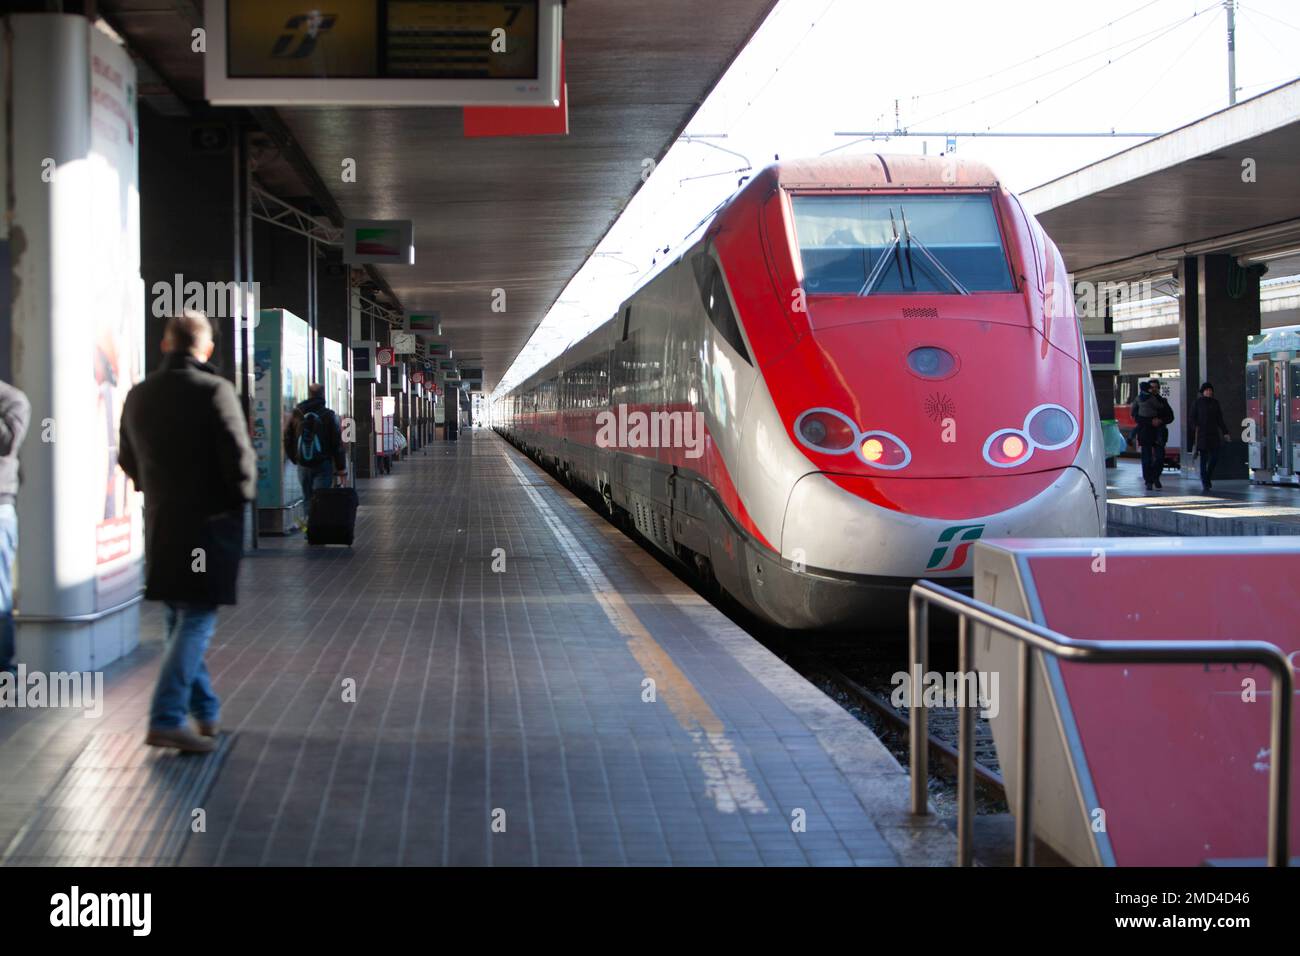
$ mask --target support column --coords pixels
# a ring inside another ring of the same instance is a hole
[[[349,341],[348,362],[353,374],[352,383],[352,407],[350,411],[353,424],[353,440],[351,451],[354,476],[359,479],[372,477],[374,469],[373,407],[375,396],[375,377],[357,377],[350,350],[353,344],[368,341],[372,338],[371,320],[363,313],[361,291],[349,285],[347,289],[348,301]],[[346,265],[344,269],[345,277],[348,272]]]
[[[1200,311],[1198,258],[1184,257],[1177,268],[1179,329],[1179,366],[1182,385],[1180,407],[1174,410],[1178,416],[1177,427],[1181,429],[1183,454],[1181,461],[1182,472],[1185,477],[1198,478],[1197,466],[1192,459],[1193,447],[1190,443],[1190,410],[1198,393],[1198,387],[1203,380],[1200,343]]]
[[[29,430],[20,452],[21,484],[17,496],[20,543],[16,557],[16,661],[33,671],[93,671],[131,651],[138,643],[144,541],[141,499],[118,466],[120,419],[126,393],[145,373],[145,354],[158,352],[158,338],[145,342],[146,292],[141,273],[140,190],[141,131],[136,113],[136,71],[129,54],[82,16],[35,12],[4,17],[7,42],[0,49],[0,84],[8,118],[0,129],[0,155],[8,173],[0,237],[7,245],[11,275],[0,316],[0,334],[8,336],[12,383],[26,393],[31,407]],[[230,269],[230,167],[227,153],[214,180],[226,194],[214,249]]]
[[[1249,477],[1247,447],[1240,439],[1241,423],[1246,416],[1246,377],[1247,337],[1260,333],[1260,269],[1239,267],[1230,254],[1199,255],[1197,266],[1197,297],[1199,301],[1199,364],[1204,380],[1212,384],[1233,440],[1222,446],[1215,479],[1243,479]],[[1200,386],[1200,381],[1190,384],[1193,391]]]

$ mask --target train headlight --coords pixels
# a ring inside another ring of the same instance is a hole
[[[795,422],[795,432],[801,442],[811,449],[828,454],[842,454],[851,450],[856,442],[858,431],[856,425],[841,413],[832,409],[816,408],[805,411]]]
[[[1028,460],[1033,451],[1033,446],[1026,434],[1017,429],[1004,429],[993,433],[985,442],[983,453],[986,460],[995,466],[1007,468],[1017,466]]]
[[[927,346],[914,349],[907,354],[907,364],[912,371],[921,377],[929,379],[942,379],[951,375],[956,370],[956,360],[950,352],[936,347]]]
[[[1078,424],[1072,415],[1061,406],[1048,404],[1037,407],[1027,416],[1025,430],[1037,448],[1045,450],[1055,450],[1069,445],[1078,434]]]
[[[1059,405],[1045,404],[1034,408],[1026,416],[1022,427],[1000,429],[989,436],[984,445],[983,456],[992,465],[1005,468],[1015,467],[1027,461],[1036,450],[1050,451],[1069,446],[1079,435],[1079,424],[1069,411]]]
[[[811,450],[834,455],[855,452],[861,461],[875,468],[894,470],[904,467],[911,461],[911,452],[903,441],[891,433],[879,430],[861,431],[854,422],[841,412],[827,408],[813,408],[802,413],[795,421],[794,431],[800,442]]]
[[[865,434],[858,448],[860,457],[869,465],[888,470],[895,470],[905,467],[911,460],[910,450],[900,439],[889,433],[881,431],[873,431]]]

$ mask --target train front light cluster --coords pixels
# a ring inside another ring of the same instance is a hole
[[[829,454],[840,454],[849,450],[856,440],[858,431],[855,424],[845,416],[830,409],[810,409],[802,414],[796,423],[796,431],[801,441],[810,448]]]
[[[838,455],[852,452],[868,466],[885,470],[896,470],[905,467],[911,460],[911,452],[903,441],[891,433],[877,429],[864,431],[850,418],[837,410],[826,408],[813,408],[805,411],[796,419],[794,431],[800,442],[812,450],[825,454]]]
[[[1079,423],[1068,410],[1056,404],[1044,404],[1036,407],[1029,412],[1020,428],[1006,428],[995,431],[985,441],[983,451],[984,459],[996,467],[1007,468],[1019,466],[1028,460],[1036,450],[1050,451],[1066,447],[1078,437]]]

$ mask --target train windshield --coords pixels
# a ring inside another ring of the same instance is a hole
[[[805,276],[805,291],[811,294],[852,295],[925,293],[962,294],[973,292],[1011,292],[1014,288],[990,196],[978,194],[891,195],[797,195],[792,198],[795,222]]]

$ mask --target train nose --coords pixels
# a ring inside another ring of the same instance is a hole
[[[979,494],[972,495],[972,485],[995,483],[1004,490],[1021,476],[925,480],[931,491],[950,504],[936,514],[922,515],[890,496],[914,493],[918,482],[911,479],[876,479],[821,473],[807,473],[795,483],[786,506],[780,544],[782,557],[810,569],[883,577],[970,576],[970,565],[966,558],[971,541],[1000,537],[1062,537],[1093,536],[1104,532],[1104,506],[1086,472],[1074,466],[1039,475],[1045,479],[1022,497],[1002,498],[999,508],[961,503],[993,500]]]

